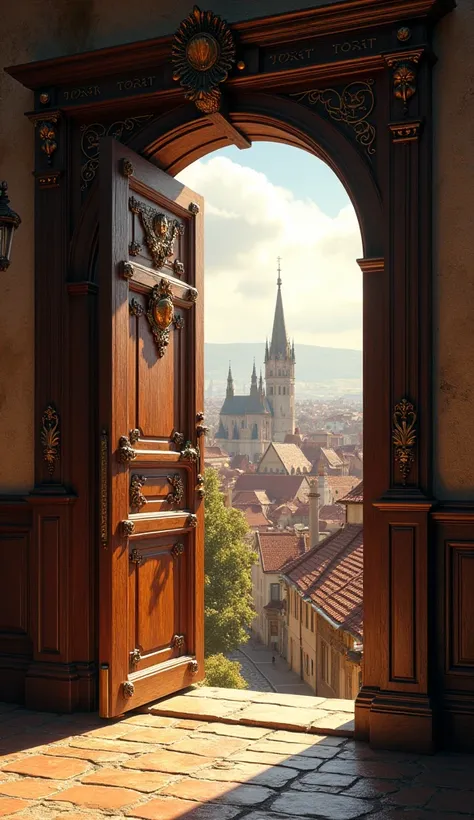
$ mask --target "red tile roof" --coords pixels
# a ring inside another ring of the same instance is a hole
[[[338,502],[339,504],[354,503],[363,503],[363,481],[359,481],[361,482],[351,490]]]
[[[271,502],[266,492],[262,490],[246,490],[233,493],[233,506],[251,505],[255,504],[266,505],[270,505]]]
[[[236,481],[234,491],[235,493],[248,490],[264,490],[272,501],[278,503],[293,500],[302,487],[309,491],[308,481],[306,477],[302,475],[293,475],[256,473],[257,474],[245,474],[238,477]]]
[[[340,498],[342,498],[360,482],[360,478],[353,476],[327,476],[328,484],[334,497],[338,502]]]
[[[327,520],[345,522],[346,518],[346,513],[344,508],[338,503],[337,504],[325,505],[322,506],[319,511],[319,518]]]
[[[228,458],[230,462],[230,456],[223,450],[218,446],[205,446],[204,451],[204,459],[215,458]]]
[[[339,628],[349,632],[358,639],[362,640],[363,634],[363,525],[347,524],[346,526],[327,538],[321,545],[317,545],[285,567],[283,571],[288,581],[307,597],[325,615]]]
[[[257,545],[259,550],[263,572],[279,572],[286,564],[304,553],[305,547],[305,541],[303,536],[287,532],[259,532],[257,536]]]
[[[271,523],[264,513],[260,505],[245,506],[243,505],[234,505],[235,508],[240,510],[244,515],[250,528],[254,530],[258,530],[261,528],[266,529],[271,526]]]

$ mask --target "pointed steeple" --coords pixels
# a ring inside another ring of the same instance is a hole
[[[283,307],[281,292],[281,284],[282,286],[281,274],[280,257],[278,257],[277,297],[274,318],[272,337],[270,347],[270,357],[286,359],[288,354],[288,347],[289,343],[287,338]]]
[[[265,364],[267,363],[270,357],[269,350],[268,342],[268,338],[266,339],[265,350],[265,355],[264,360]]]
[[[262,371],[260,368],[259,387],[259,393],[263,398],[264,394],[264,389],[263,380]]]
[[[229,367],[227,380],[227,384],[226,397],[230,398],[234,396],[234,385],[232,373],[231,368],[231,364],[229,361]]]
[[[251,382],[250,395],[255,395],[258,393],[257,380],[256,367],[255,363],[255,359],[254,358],[253,367],[251,378]]]

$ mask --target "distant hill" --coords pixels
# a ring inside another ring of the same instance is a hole
[[[296,382],[323,383],[338,380],[355,380],[360,383],[362,379],[362,351],[347,349],[340,349],[299,344],[295,346],[296,360]],[[241,390],[243,384],[249,385],[254,357],[258,375],[264,359],[264,343],[241,343],[223,344],[205,343],[205,374],[206,382],[212,380],[216,386],[226,380],[230,360],[232,364],[232,370],[237,390]]]

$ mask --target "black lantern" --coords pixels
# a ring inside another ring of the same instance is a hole
[[[12,210],[9,205],[9,199],[7,194],[8,184],[4,181],[0,183],[0,270],[6,270],[10,263],[11,251],[14,231],[17,229],[21,222],[20,216]]]

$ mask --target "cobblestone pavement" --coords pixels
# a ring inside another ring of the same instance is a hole
[[[289,669],[289,665],[277,652],[273,652],[262,644],[254,640],[251,640],[241,648],[244,654],[239,653],[240,657],[234,658],[242,664],[243,677],[249,682],[249,687],[256,691],[272,691],[290,694],[298,694],[311,696],[315,694],[311,689],[296,673]],[[264,682],[268,688],[260,688],[259,679],[260,672],[260,680]],[[252,674],[252,665],[255,670]],[[272,658],[276,658],[274,664]]]
[[[248,687],[254,691],[265,692],[275,691],[275,690],[264,676],[259,670],[256,664],[249,659],[242,651],[236,650],[228,655],[229,659],[240,663],[241,667],[241,673],[248,685]],[[247,647],[244,651],[247,652]]]
[[[148,712],[106,722],[93,715],[55,715],[30,712],[5,705],[0,714],[0,817],[36,820],[89,820],[131,818],[150,820],[288,820],[292,818],[319,818],[323,820],[467,820],[474,815],[474,757],[444,753],[431,757],[393,752],[377,752],[350,739],[273,729],[256,725],[240,725],[159,716]],[[276,695],[259,695],[268,700]]]

